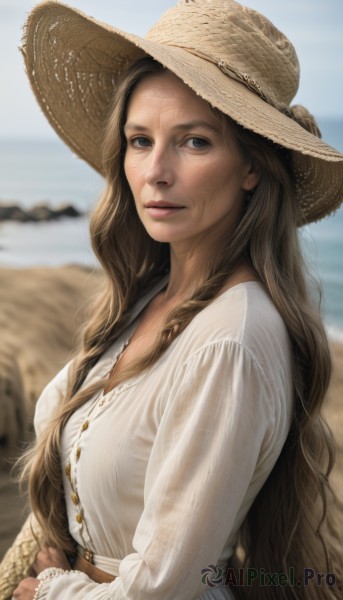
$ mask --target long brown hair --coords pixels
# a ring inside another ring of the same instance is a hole
[[[333,447],[330,433],[320,412],[330,379],[331,363],[328,344],[318,307],[311,301],[296,227],[300,219],[300,209],[295,198],[291,155],[284,149],[241,127],[214,109],[227,135],[234,136],[243,152],[261,171],[261,180],[254,193],[248,196],[244,212],[231,235],[222,240],[221,249],[209,270],[207,277],[190,298],[174,309],[169,315],[159,333],[153,348],[119,374],[117,382],[136,374],[156,362],[177,335],[181,333],[198,312],[210,303],[243,258],[247,260],[282,316],[288,330],[293,352],[294,415],[289,434],[278,461],[255,501],[244,524],[240,541],[246,566],[260,567],[271,572],[287,570],[291,565],[299,575],[306,565],[327,573],[331,568],[330,548],[325,536],[329,474],[333,463]],[[68,552],[73,552],[73,545],[68,532],[61,480],[60,445],[61,432],[70,415],[104,385],[104,381],[84,389],[82,385],[88,372],[125,327],[132,307],[137,300],[169,267],[168,245],[157,243],[149,237],[138,218],[123,168],[125,145],[123,130],[129,98],[138,82],[147,77],[160,75],[166,72],[160,64],[146,57],[129,70],[118,89],[105,136],[103,158],[106,175],[106,189],[93,214],[90,228],[93,247],[107,275],[107,287],[95,306],[91,320],[85,330],[82,349],[74,362],[68,391],[58,414],[28,456],[22,478],[28,477],[31,506],[46,534],[47,540]],[[275,597],[275,589],[253,587],[249,591],[249,597],[258,599],[279,598],[332,598],[332,590],[291,587],[280,587]]]

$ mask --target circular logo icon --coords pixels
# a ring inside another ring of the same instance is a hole
[[[202,583],[211,587],[215,587],[219,585],[223,582],[223,574],[222,569],[213,565],[209,565],[209,566],[201,570],[202,576]]]

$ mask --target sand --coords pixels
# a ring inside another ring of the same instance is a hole
[[[99,272],[77,266],[67,266],[58,268],[0,269],[0,475],[0,557],[3,555],[24,520],[25,512],[25,500],[19,496],[18,487],[10,478],[10,467],[18,453],[18,441],[26,440],[32,435],[30,426],[35,403],[43,388],[70,358],[79,339],[77,333],[84,320],[87,304],[103,284],[103,276]]]
[[[11,482],[9,469],[10,459],[16,455],[15,440],[24,438],[31,419],[35,401],[44,386],[70,357],[78,340],[76,333],[84,319],[87,300],[95,294],[104,281],[101,273],[76,266],[68,266],[59,268],[9,269],[0,268],[0,324],[1,328],[0,345],[0,457],[2,464],[0,471],[0,558],[11,543],[24,520],[25,512],[24,499],[20,497],[16,484]],[[334,372],[325,407],[326,416],[337,440],[337,459],[331,480],[343,508],[343,345],[332,344],[334,360]],[[339,538],[343,540],[343,530],[337,533]]]

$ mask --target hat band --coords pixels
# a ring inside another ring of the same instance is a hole
[[[275,97],[271,95],[266,93],[257,82],[256,80],[251,77],[248,73],[242,73],[234,69],[227,64],[225,60],[220,59],[216,64],[223,73],[238,81],[242,83],[252,91],[260,96],[263,100],[272,105],[279,110],[281,106],[285,106],[283,104],[276,101]]]
[[[274,94],[268,93],[260,86],[256,80],[247,73],[243,73],[222,59],[215,58],[198,50],[187,47],[183,47],[179,45],[172,45],[186,51],[191,54],[214,64],[226,75],[244,85],[251,91],[259,96],[259,97],[277,110],[293,120],[306,130],[321,138],[321,134],[313,115],[304,107],[299,105],[291,106],[276,99]]]
[[[255,93],[268,103],[281,112],[286,112],[290,109],[286,104],[278,101],[273,93],[268,92],[260,86],[256,80],[247,73],[243,73],[223,59],[215,58],[196,49],[173,44],[173,47],[179,48],[191,54],[214,64],[226,75],[235,80],[243,84],[251,91]]]

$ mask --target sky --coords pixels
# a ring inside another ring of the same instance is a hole
[[[297,51],[301,67],[301,76],[300,89],[294,101],[305,105],[317,117],[343,118],[343,0],[245,0],[245,4],[261,12],[289,37]],[[22,26],[29,11],[37,2],[29,0],[0,0],[0,138],[55,138],[55,134],[37,106],[25,74],[21,55],[18,49],[22,32]],[[139,35],[144,35],[164,11],[175,4],[177,0],[75,0],[67,3],[98,19]]]

